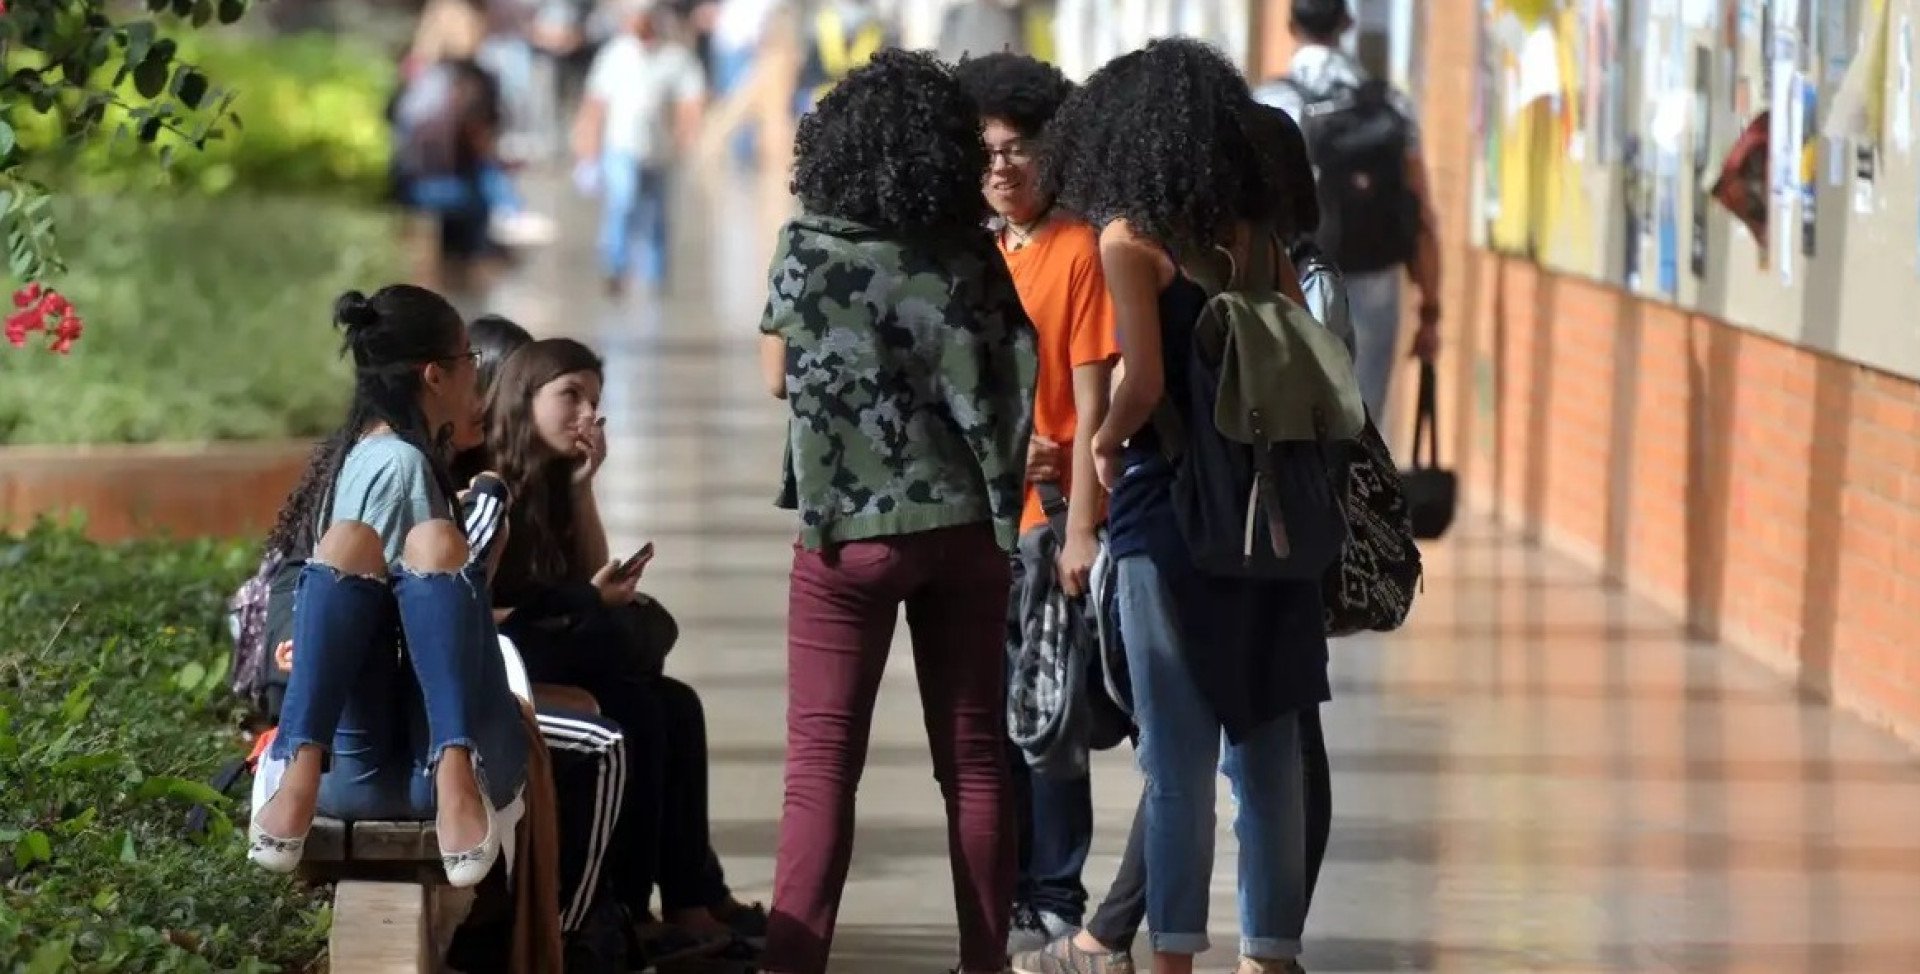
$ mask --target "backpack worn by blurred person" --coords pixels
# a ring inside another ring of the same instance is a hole
[[[1291,91],[1302,105],[1298,121],[1305,135],[1319,190],[1320,224],[1315,238],[1324,252],[1347,274],[1364,274],[1393,269],[1410,263],[1416,255],[1421,218],[1419,201],[1408,181],[1407,162],[1412,136],[1411,123],[1396,105],[1390,86],[1378,79],[1364,79],[1358,84],[1330,82],[1322,89],[1312,89],[1289,77],[1274,83]]]

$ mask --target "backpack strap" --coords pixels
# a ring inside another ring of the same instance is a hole
[[[1057,544],[1064,546],[1067,536],[1067,519],[1069,504],[1057,481],[1037,481],[1034,486],[1044,514]]]

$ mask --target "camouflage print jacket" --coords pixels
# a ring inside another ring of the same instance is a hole
[[[784,339],[787,346],[787,398],[791,411],[781,506],[800,512],[802,544],[809,548],[990,521],[1004,550],[1016,548],[1036,370],[1034,333],[1003,262],[986,238],[927,244],[902,242],[860,224],[808,214],[780,229],[761,332]]]

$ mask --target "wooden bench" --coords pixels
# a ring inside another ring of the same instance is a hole
[[[472,890],[455,890],[445,882],[433,822],[397,821],[346,822],[324,817],[314,820],[299,874],[308,881],[336,883],[329,946],[330,970],[336,974],[436,974],[452,934],[472,904]]]
[[[335,884],[332,924],[329,936],[329,961],[331,974],[438,974],[453,934],[474,904],[475,890],[449,887],[440,859],[435,823],[428,821],[345,821],[322,816],[313,820],[298,875],[310,882]],[[542,705],[598,714],[598,704],[590,694],[571,686],[533,684],[534,696]]]

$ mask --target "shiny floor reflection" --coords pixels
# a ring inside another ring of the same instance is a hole
[[[1336,699],[1326,712],[1337,809],[1329,863],[1309,926],[1307,968],[1317,972],[1920,972],[1920,761],[1888,737],[1793,694],[1782,680],[1727,651],[1688,644],[1670,619],[1599,587],[1587,573],[1470,524],[1430,553],[1431,577],[1405,633],[1344,641],[1335,648]],[[600,494],[618,551],[658,541],[647,586],[678,613],[685,635],[669,666],[704,693],[712,729],[715,835],[742,896],[767,897],[782,789],[785,574],[791,537],[788,519],[772,508],[784,412],[759,390],[753,350],[771,230],[787,206],[777,182],[689,179],[681,188],[674,290],[608,303],[593,269],[591,209],[547,192],[569,233],[497,292],[493,304],[539,331],[583,337],[608,356],[611,451]],[[899,653],[880,703],[835,968],[856,974],[943,969],[955,955],[944,834],[906,654]],[[1099,832],[1088,876],[1096,896],[1112,872],[1140,784],[1125,749],[1102,755],[1095,770]],[[1234,936],[1233,847],[1223,786],[1220,861],[1214,873],[1214,969],[1227,969]]]

